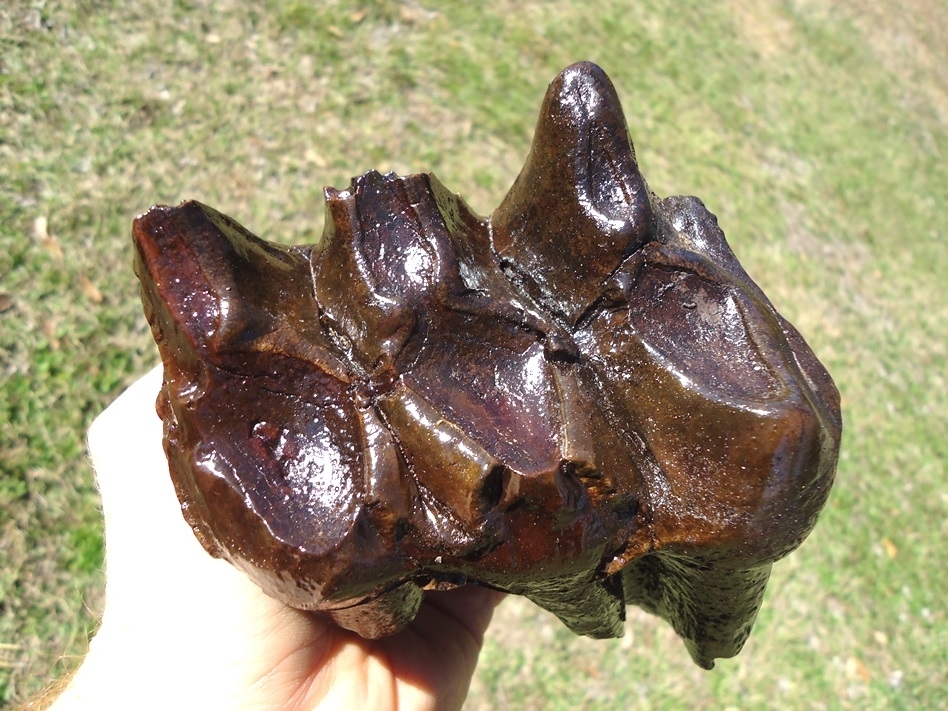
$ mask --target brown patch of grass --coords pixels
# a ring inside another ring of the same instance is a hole
[[[943,125],[948,123],[948,63],[945,59],[948,48],[948,6],[935,0],[909,0],[903,3],[876,3],[863,0],[847,0],[840,5],[846,8],[853,23],[858,27],[879,61],[893,77],[899,78],[907,109],[922,115],[935,111],[934,119]]]

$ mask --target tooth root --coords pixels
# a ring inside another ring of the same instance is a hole
[[[732,657],[739,653],[749,635],[762,602],[771,568],[770,564],[742,568],[711,561],[659,553],[646,556],[631,563],[621,573],[625,599],[628,604],[636,604],[668,621],[678,633],[696,664],[707,669],[714,667],[714,659]]]
[[[413,583],[405,583],[370,601],[352,607],[328,611],[329,616],[339,626],[355,632],[365,639],[376,639],[396,633],[403,628],[415,617],[421,604],[423,596],[422,589]]]
[[[559,577],[542,584],[536,584],[523,594],[537,604],[553,613],[576,634],[599,638],[612,638],[622,636],[625,617],[625,605],[616,579],[593,580],[591,571],[584,571],[576,574]]]

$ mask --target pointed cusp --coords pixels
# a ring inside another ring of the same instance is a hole
[[[586,62],[569,66],[552,81],[544,100],[530,153],[522,170],[500,207],[490,216],[494,246],[499,256],[533,296],[573,324],[599,296],[602,284],[625,257],[649,240],[655,225],[646,182],[639,171],[620,102],[611,82],[599,66]]]

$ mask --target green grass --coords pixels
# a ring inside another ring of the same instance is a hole
[[[157,358],[138,303],[128,234],[132,217],[154,203],[196,198],[213,205],[268,239],[289,243],[316,240],[322,229],[322,185],[344,186],[364,170],[432,171],[484,214],[497,205],[522,165],[545,86],[562,67],[581,58],[601,63],[619,89],[644,175],[658,194],[697,194],[714,210],[744,266],[812,345],[841,387],[846,427],[837,485],[817,530],[799,551],[776,566],[766,605],[743,653],[709,673],[696,669],[666,625],[632,609],[625,639],[604,642],[575,638],[544,611],[512,599],[499,609],[472,691],[469,708],[948,709],[948,622],[944,603],[948,441],[948,307],[945,300],[948,185],[948,7],[934,0],[863,2],[599,2],[594,13],[581,3],[352,2],[46,1],[15,0],[0,8],[0,704],[23,697],[75,664],[102,606],[102,543],[96,493],[84,452],[84,431],[98,411]]]

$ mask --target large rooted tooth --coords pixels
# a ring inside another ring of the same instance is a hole
[[[479,217],[431,175],[364,174],[343,191],[327,189],[326,234],[318,246],[286,248],[263,242],[226,216],[196,202],[152,209],[133,224],[137,266],[146,314],[165,364],[165,380],[158,402],[171,474],[186,518],[206,550],[239,566],[268,593],[298,608],[324,611],[334,622],[370,638],[390,634],[412,621],[426,588],[478,583],[525,596],[553,612],[577,633],[599,637],[621,635],[625,606],[634,603],[669,620],[699,665],[738,653],[754,622],[772,563],[797,546],[812,528],[833,480],[841,428],[838,392],[814,354],[742,269],[712,214],[695,198],[655,198],[638,169],[616,92],[601,69],[585,62],[568,68],[549,87],[528,162],[501,206],[488,220]]]

